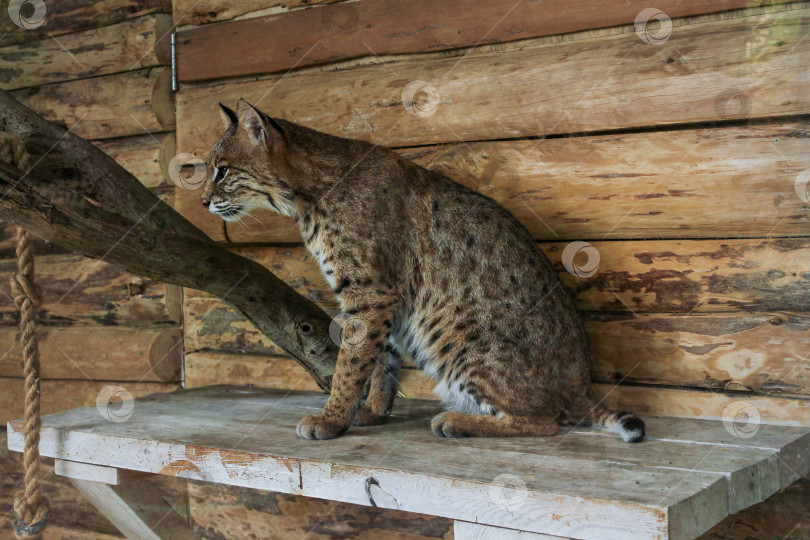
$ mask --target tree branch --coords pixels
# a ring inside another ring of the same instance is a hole
[[[129,272],[159,281],[205,291],[218,297],[248,319],[264,334],[298,361],[325,391],[329,389],[338,349],[329,337],[330,317],[312,302],[298,293],[261,265],[231,252],[217,244],[156,196],[133,176],[95,146],[47,121],[0,90],[0,129],[19,138],[27,151],[31,168],[24,173],[12,165],[0,163],[0,217],[42,238],[85,255],[118,265]]]

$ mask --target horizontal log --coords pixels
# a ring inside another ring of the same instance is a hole
[[[398,150],[401,155],[429,169],[434,170],[498,201],[522,222],[534,237],[544,240],[626,238],[672,238],[806,235],[810,227],[810,206],[795,194],[794,185],[798,172],[810,168],[810,157],[806,151],[810,136],[810,123],[803,121],[737,127],[632,133],[539,140],[476,142]],[[300,235],[293,221],[266,210],[253,212],[263,225],[253,221],[227,224],[228,241],[236,243],[301,242]],[[180,212],[211,228],[218,219],[199,205],[199,192],[179,193]]]
[[[284,388],[316,391],[320,390],[317,384],[298,363],[286,356],[275,357],[240,354],[229,354],[214,352],[186,352],[184,359],[184,388],[194,388],[222,384],[235,384],[252,385],[265,388]]]
[[[41,406],[43,415],[81,407],[96,407],[99,395],[105,387],[114,386],[121,387],[133,397],[138,397],[158,393],[172,392],[180,389],[180,385],[168,383],[142,382],[115,382],[68,380],[45,380],[40,383],[41,393]],[[0,423],[4,424],[9,421],[22,418],[23,412],[23,379],[0,377]],[[122,408],[119,398],[114,398],[110,403],[110,415],[116,415]],[[107,403],[103,400],[106,393],[102,395],[102,403]],[[122,410],[120,414],[126,414],[126,410]],[[118,397],[127,395],[122,393]]]
[[[182,362],[182,333],[180,328],[163,329],[97,328],[76,328],[40,327],[38,331],[40,358],[40,375],[42,379],[84,379],[147,382],[179,382]],[[23,377],[22,351],[17,341],[18,333],[14,328],[0,327],[0,350],[6,351],[0,359],[0,377]]]
[[[36,257],[36,279],[43,291],[43,303],[40,308],[39,317],[43,325],[120,326],[143,328],[159,325],[175,326],[181,322],[181,288],[132,275],[108,263],[83,257],[79,255],[54,255]],[[16,271],[16,261],[12,259],[0,260],[0,326],[18,325],[19,311],[12,301],[9,279]]]
[[[511,0],[491,0],[484,3],[472,4],[465,0],[415,0],[405,3],[398,0],[382,0],[374,2],[360,2],[349,5],[330,5],[194,28],[179,33],[177,39],[178,78],[182,81],[197,81],[274,72],[293,68],[366,56],[381,56],[469,47],[634,23],[636,16],[648,5],[641,0],[611,2],[609,6],[589,0],[568,1],[565,10],[558,10],[555,0],[516,3]],[[746,0],[727,0],[720,2],[708,0],[665,0],[655,6],[672,18],[750,7],[752,3]],[[264,43],[262,47],[249,46],[259,42]],[[212,49],[221,53],[211,57]],[[773,3],[761,0],[760,5]]]
[[[48,39],[0,48],[0,61],[7,66],[0,73],[0,87],[6,90],[16,89],[116,73],[157,66],[171,64],[171,42],[172,19],[170,14],[153,14],[116,24],[65,35],[57,39]]]
[[[382,539],[393,540],[419,540],[452,538],[453,521],[439,517],[382,508],[377,508],[308,497],[299,496],[190,480],[188,490],[194,529],[204,538],[227,538],[231,540],[250,540],[258,538],[334,538],[339,537],[366,540]]]
[[[583,315],[591,346],[593,380],[606,383],[623,382],[804,397],[810,396],[810,368],[807,364],[807,352],[810,348],[810,318],[801,313],[774,312],[770,313],[645,314],[587,313]],[[200,376],[197,371],[211,371],[204,380],[216,381],[216,370],[247,374],[255,381],[266,381],[270,384],[285,384],[274,379],[287,371],[279,362],[285,353],[269,340],[260,336],[243,320],[213,299],[192,298],[185,301],[185,382]],[[192,360],[192,354],[203,354],[199,359]],[[246,369],[243,364],[257,366]],[[239,384],[251,381],[246,377]]]
[[[176,26],[191,25],[196,25],[229,20],[236,18],[261,16],[269,11],[274,12],[285,11],[289,9],[302,8],[319,4],[338,2],[339,0],[242,0],[238,2],[229,2],[225,3],[218,0],[173,0],[173,7],[174,22]]]
[[[168,171],[169,163],[176,153],[174,132],[167,134],[152,134],[114,139],[105,139],[92,142],[138,179],[144,185],[151,188],[172,185]]]
[[[210,84],[182,90],[178,95],[178,119],[193,128],[178,133],[178,149],[203,156],[222,133],[217,102],[235,103],[241,96],[268,113],[336,135],[363,139],[390,146],[422,145],[453,141],[498,139],[748,118],[810,113],[810,95],[805,91],[810,40],[803,39],[810,29],[810,7],[799,3],[718,16],[674,27],[668,41],[657,46],[644,42],[628,28],[624,33],[564,42],[473,50],[461,58],[449,58],[441,53],[421,59],[358,66],[340,71],[312,70],[247,82]]]
[[[664,416],[721,420],[728,411],[742,402],[756,409],[762,422],[779,425],[800,426],[810,426],[810,401],[764,395],[760,396],[710,391],[701,391],[643,386],[619,385],[598,383],[593,385],[595,395],[609,408],[632,411],[641,415]]]
[[[34,88],[18,90],[11,93],[13,97],[47,119],[65,126],[78,136],[91,139],[111,138],[162,132],[175,129],[174,100],[171,89],[171,69],[162,67],[54,84]]]
[[[607,407],[631,411],[640,415],[690,417],[721,420],[727,407],[737,402],[747,402],[757,409],[763,422],[785,425],[810,425],[810,401],[795,398],[756,394],[732,393],[716,391],[703,391],[685,388],[675,389],[657,386],[617,384],[596,382],[592,385],[596,395]],[[261,387],[294,389],[299,390],[317,390],[317,386],[307,378],[305,372],[291,359],[280,357],[273,358],[251,355],[210,353],[200,352],[187,354],[186,373],[186,388],[223,384],[237,384]],[[435,382],[418,369],[406,367],[401,371],[400,390],[408,398],[438,399],[433,392]]]
[[[0,47],[45,39],[50,37],[74,33],[115,24],[127,20],[154,13],[172,13],[171,0],[106,0],[102,2],[90,2],[86,0],[61,0],[57,2],[46,2],[46,15],[41,25],[35,28],[25,28],[18,25],[8,16],[0,17]],[[33,14],[24,8],[21,13],[29,17]]]
[[[810,397],[810,363],[807,358],[810,347],[810,314],[801,313],[740,314],[736,313],[675,315],[661,314],[647,314],[636,316],[590,313],[587,318],[586,327],[589,334],[593,359],[592,378],[596,381],[637,383],[741,391],[772,395]]]
[[[698,313],[752,311],[810,311],[810,282],[810,238],[781,239],[597,242],[592,243],[600,258],[596,274],[586,278],[573,275],[565,269],[561,258],[567,243],[541,243],[540,247],[549,258],[581,311],[639,313]],[[185,295],[186,346],[188,350],[223,350],[274,354],[270,342],[223,304],[211,296],[189,290]],[[236,253],[256,261],[274,272],[301,294],[332,314],[336,313],[337,303],[317,264],[303,246],[281,247],[243,247],[233,249]],[[574,257],[574,264],[584,263]]]

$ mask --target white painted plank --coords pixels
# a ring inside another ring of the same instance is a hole
[[[563,537],[541,534],[489,526],[455,520],[454,525],[454,540],[569,540]]]
[[[102,466],[60,459],[56,458],[54,470],[56,475],[64,476],[72,479],[89,481],[111,485],[119,485],[119,480],[118,469],[111,467]]]

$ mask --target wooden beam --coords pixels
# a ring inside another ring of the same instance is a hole
[[[601,312],[672,313],[759,311],[810,311],[810,299],[805,292],[810,285],[810,238],[776,239],[621,241],[594,242],[590,244],[599,254],[599,266],[591,277],[578,277],[569,272],[562,263],[562,254],[569,244],[564,242],[541,243],[540,247],[549,259],[580,310]],[[338,305],[316,262],[303,246],[274,246],[255,247],[243,246],[233,249],[235,253],[252,259],[275,272],[298,291],[328,310],[335,311]],[[190,290],[185,297],[187,305],[202,298],[209,307],[213,307],[210,297]],[[189,313],[191,321],[208,310],[201,304]],[[216,319],[212,315],[201,325],[216,326]],[[579,259],[574,257],[574,264],[582,264]]]
[[[810,157],[806,151],[807,120],[744,126],[588,136],[553,139],[463,143],[397,150],[402,156],[497,200],[523,223],[536,239],[548,240],[726,237],[805,235],[810,228],[810,210],[793,188],[798,172],[810,168]],[[265,225],[247,228],[240,223],[227,224],[228,241],[235,243],[302,242],[294,221],[269,211],[257,210],[255,215]],[[222,224],[199,205],[200,191],[178,190],[178,210],[199,226],[213,229]],[[196,130],[196,126],[181,122],[180,138]],[[223,232],[211,237],[223,241]]]
[[[442,53],[372,65],[361,65],[337,71],[316,69],[244,82],[225,82],[185,89],[177,95],[178,119],[194,128],[178,134],[178,149],[203,156],[222,133],[217,102],[235,103],[241,96],[267,113],[339,136],[362,139],[389,146],[425,145],[453,141],[500,139],[700,122],[710,122],[802,114],[810,112],[810,95],[805,91],[810,40],[804,39],[810,28],[810,8],[800,3],[711,16],[674,27],[668,41],[658,46],[644,42],[628,27],[618,34],[554,43],[522,43],[520,47],[498,46],[498,51],[479,48],[455,58]],[[411,102],[421,103],[424,95],[427,100],[417,112]],[[758,43],[755,54],[749,51],[752,39]],[[721,34],[724,46],[717,46]]]
[[[65,35],[59,38],[47,39],[31,43],[0,48],[0,61],[6,64],[7,68],[0,71],[0,86],[8,90],[130,71],[171,63],[171,14],[152,14],[116,24]]]
[[[159,540],[168,538],[180,540],[199,539],[188,524],[178,516],[159,494],[147,486],[130,483],[113,487],[104,483],[73,478],[71,482],[84,496],[128,538],[147,540]]]
[[[173,0],[173,13],[176,26],[204,24],[229,20],[238,17],[246,17],[259,16],[268,12],[279,12],[299,8],[306,8],[314,5],[332,3],[341,0],[242,0],[238,2],[223,3],[219,0]]]
[[[152,193],[113,160],[91,144],[53,125],[0,90],[0,129],[20,139],[30,155],[33,166],[24,173],[26,181],[20,182],[23,173],[14,166],[0,163],[0,185],[6,192],[0,203],[0,216],[46,240],[53,241],[87,256],[103,259],[136,274],[167,283],[201,289],[225,300],[302,363],[323,388],[329,388],[337,354],[337,344],[325,339],[331,320],[323,311],[257,263],[238,256],[217,245]]]
[[[81,327],[65,328],[44,326],[38,329],[41,371],[41,379],[88,379],[116,381],[155,382],[179,382],[182,363],[182,332],[180,328],[142,329],[99,327]],[[4,351],[0,361],[0,377],[23,377],[22,354],[17,340],[19,332],[11,327],[0,328],[0,350]]]
[[[182,294],[180,288],[129,274],[118,267],[102,261],[90,259],[74,254],[59,255],[44,255],[37,258],[37,271],[43,292],[43,303],[40,307],[40,319],[45,325],[118,326],[145,328],[157,326],[177,326],[181,321]],[[0,260],[0,326],[17,326],[19,317],[18,310],[12,299],[9,279],[15,273],[15,259]]]
[[[46,39],[53,36],[59,36],[112,25],[130,19],[158,12],[171,13],[171,0],[106,0],[102,3],[83,0],[62,0],[58,2],[50,2],[46,4],[46,16],[41,25],[35,28],[25,28],[15,24],[10,15],[0,17],[0,47]]]
[[[715,389],[710,390],[685,387],[673,388],[658,385],[620,384],[596,381],[592,384],[596,395],[605,399],[604,404],[612,408],[632,411],[639,414],[688,418],[722,419],[727,407],[739,402],[746,402],[757,408],[763,423],[810,426],[810,402],[805,398],[785,397],[776,393],[761,393]],[[317,386],[306,378],[306,373],[290,358],[200,351],[186,354],[186,388],[195,388],[219,384],[236,384],[279,389],[316,390]],[[439,399],[433,392],[436,383],[420,370],[407,367],[402,370],[400,378],[400,391],[409,398]],[[641,364],[635,369],[642,369],[644,358]]]
[[[161,67],[47,85],[36,88],[12,91],[12,96],[50,121],[66,126],[74,134],[89,139],[113,138],[162,132],[175,129],[174,99],[171,89],[171,69]]]
[[[281,71],[310,65],[368,56],[373,57],[470,47],[629,24],[633,24],[638,14],[649,5],[641,0],[608,3],[580,0],[567,3],[565,10],[560,10],[555,0],[516,3],[512,0],[493,0],[483,3],[471,3],[467,0],[413,0],[406,3],[396,0],[330,5],[193,28],[179,33],[177,38],[178,76],[181,81],[198,81]],[[719,2],[708,0],[664,0],[655,7],[673,18],[772,4],[768,1],[726,0]],[[253,43],[263,43],[262,47],[249,46]],[[212,56],[212,49],[221,53]]]

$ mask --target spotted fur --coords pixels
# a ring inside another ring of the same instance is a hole
[[[265,114],[240,99],[237,113],[222,107],[227,130],[212,149],[203,204],[226,220],[239,220],[254,208],[268,208],[294,218],[306,245],[337,296],[344,313],[363,322],[344,328],[343,339],[358,346],[341,348],[329,400],[321,413],[304,418],[298,425],[298,435],[312,440],[337,437],[352,425],[381,423],[389,413],[396,394],[401,358],[406,355],[437,382],[436,390],[449,410],[433,418],[432,429],[439,437],[555,435],[559,424],[595,423],[635,443],[644,437],[644,422],[632,415],[607,410],[596,403],[590,392],[590,361],[587,336],[573,304],[552,267],[524,227],[513,216],[494,201],[435,172],[424,169],[382,147],[320,133]]]

